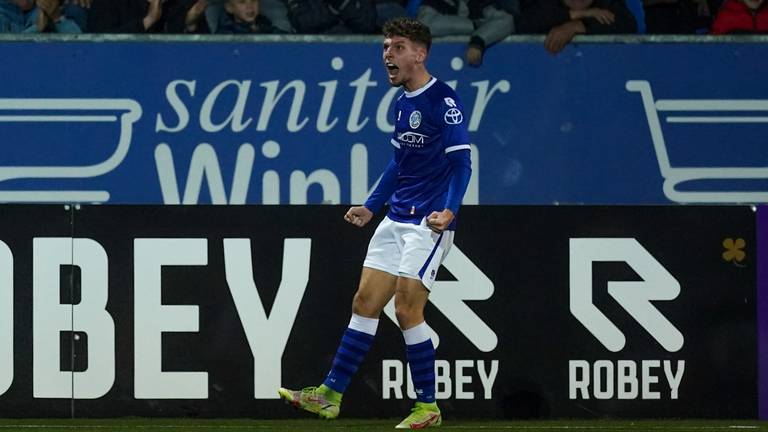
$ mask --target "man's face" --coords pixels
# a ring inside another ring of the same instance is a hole
[[[758,9],[763,5],[764,1],[765,0],[742,0],[745,5],[749,8],[753,10],[757,10]]]
[[[401,36],[393,36],[384,40],[383,47],[383,59],[387,72],[388,80],[392,86],[400,86],[409,81],[417,66],[425,61],[426,55],[426,48],[419,44],[417,44],[406,38]]]
[[[564,0],[565,5],[571,10],[584,10],[590,7],[594,0]]]
[[[225,6],[227,12],[233,15],[236,21],[241,22],[250,23],[254,22],[259,14],[259,0],[228,0]]]

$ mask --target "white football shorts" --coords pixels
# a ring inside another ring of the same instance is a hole
[[[394,221],[386,216],[377,228],[369,243],[367,254],[363,266],[383,271],[395,275],[420,280],[426,288],[430,290],[436,276],[439,267],[452,246],[454,235],[453,231],[446,230],[439,234],[434,232],[427,227],[425,217],[419,225]]]

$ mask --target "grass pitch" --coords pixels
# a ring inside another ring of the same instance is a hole
[[[298,432],[325,431],[353,431],[357,432],[380,431],[392,431],[400,419],[374,420],[345,419],[329,421],[315,420],[300,420],[164,419],[122,418],[118,419],[0,419],[0,432],[71,432],[75,431],[92,432],[110,431],[119,432],[137,431],[146,432],[225,432],[294,431]],[[751,420],[643,420],[636,421],[592,420],[525,421],[453,421],[449,419],[437,430],[452,431],[472,431],[569,432],[607,432],[611,431],[624,432],[662,432],[666,431],[683,432],[695,431],[718,432],[768,431],[768,423]]]

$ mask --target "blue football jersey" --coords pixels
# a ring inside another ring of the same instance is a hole
[[[395,117],[395,130],[390,142],[394,147],[394,160],[397,165],[397,187],[390,199],[389,217],[395,221],[417,223],[432,212],[444,210],[451,176],[451,166],[446,154],[456,151],[470,151],[469,138],[463,107],[454,90],[446,84],[433,77],[424,87],[412,92],[406,92],[397,99],[394,109]]]

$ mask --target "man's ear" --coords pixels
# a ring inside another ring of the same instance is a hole
[[[426,50],[422,48],[418,50],[417,58],[417,62],[420,63],[424,63],[424,62],[426,58]]]

